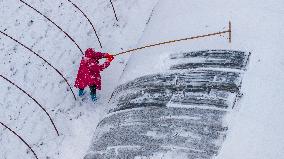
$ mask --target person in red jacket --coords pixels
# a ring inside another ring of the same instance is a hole
[[[90,94],[93,101],[96,101],[96,89],[101,90],[101,79],[100,72],[102,71],[110,65],[110,63],[114,58],[113,56],[107,53],[96,52],[91,48],[90,48],[85,51],[85,57],[82,58],[75,83],[75,87],[80,89],[79,90],[79,96],[83,96],[85,93],[84,91],[85,87],[89,86],[90,90]],[[102,64],[99,63],[99,60],[103,58],[106,58],[105,62]]]

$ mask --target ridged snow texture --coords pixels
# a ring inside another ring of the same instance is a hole
[[[110,112],[108,116],[101,121],[96,130],[95,135],[90,151],[85,157],[85,159],[104,159],[123,158],[132,159],[136,157],[152,157],[158,154],[167,154],[169,153],[182,155],[190,159],[208,159],[216,156],[225,139],[228,127],[223,121],[225,116],[234,106],[240,94],[241,81],[242,75],[246,68],[248,62],[249,54],[240,51],[218,50],[209,50],[205,51],[191,52],[171,55],[169,60],[173,62],[168,72],[164,73],[145,76],[136,79],[120,86],[115,90],[112,102],[116,105]]]

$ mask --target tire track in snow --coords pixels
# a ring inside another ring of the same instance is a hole
[[[63,79],[67,84],[70,89],[71,93],[72,93],[75,100],[76,100],[76,97],[72,88],[70,84],[66,78],[64,77],[62,73],[49,62],[37,53],[30,48],[25,45],[11,36],[7,34],[4,32],[0,31],[0,33],[1,33],[7,37],[8,37],[25,48],[41,59],[46,63],[58,73]]]
[[[85,13],[74,3],[70,0],[66,0],[68,1],[77,9],[80,11],[87,20],[91,26],[94,31],[98,41],[101,48],[103,48],[101,42],[99,38],[96,30],[93,24]]]
[[[27,142],[19,135],[5,124],[1,122],[0,123],[0,124],[11,132],[21,140],[31,151],[35,157],[37,159],[38,159],[38,158],[35,152]]]
[[[0,74],[0,77],[7,81],[8,82],[13,85],[25,94],[35,102],[45,113],[48,117],[50,121],[53,126],[53,127],[56,132],[57,136],[59,136],[59,133],[57,128],[54,123],[54,122],[51,117],[47,111],[37,100],[24,90],[16,84],[6,77]]]
[[[80,51],[83,56],[84,54],[82,50],[75,40],[65,31],[58,25],[49,18],[33,7],[29,4],[22,0],[18,0],[21,2],[25,5],[27,6],[39,14],[42,15],[42,16],[53,24],[68,37],[76,46]]]

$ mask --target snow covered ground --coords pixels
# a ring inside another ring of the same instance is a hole
[[[117,84],[118,79],[128,56],[121,56],[115,60],[110,68],[103,73],[103,85],[104,89],[98,94],[99,98],[98,102],[94,104],[88,100],[84,101],[74,101],[73,97],[67,85],[57,73],[41,60],[24,48],[8,38],[0,34],[1,40],[1,74],[7,77],[24,89],[40,102],[52,116],[61,136],[57,136],[47,117],[43,112],[34,102],[21,92],[4,80],[0,82],[2,89],[0,97],[1,97],[0,120],[18,133],[30,144],[37,154],[39,158],[82,158],[88,149],[96,125],[101,118],[107,108],[104,104],[108,99],[112,91]],[[141,35],[153,7],[157,1],[114,1],[118,13],[119,22],[116,22],[110,5],[108,1],[86,1],[82,3],[79,1],[74,1],[90,18],[95,25],[104,49],[100,49],[93,31],[86,19],[67,1],[63,0],[54,0],[52,1],[26,1],[50,18],[72,36],[74,39],[84,50],[89,47],[95,47],[98,51],[115,53],[127,48],[134,47]],[[11,1],[0,1],[0,19],[1,30],[19,40],[39,54],[52,64],[66,76],[70,83],[73,85],[81,57],[79,49],[56,27],[34,11],[17,0]],[[31,158],[33,157],[29,149],[7,130],[4,130],[1,126],[1,144],[6,146],[0,146],[1,158],[13,159],[14,158]],[[139,19],[134,18],[139,16]]]
[[[33,101],[13,86],[1,79],[0,104],[0,121],[6,124],[21,135],[32,147],[36,152],[39,158],[62,159],[72,159],[83,158],[87,151],[97,124],[106,114],[110,108],[107,103],[112,92],[116,86],[141,76],[163,70],[167,65],[163,60],[163,52],[177,53],[187,51],[214,49],[228,49],[252,52],[248,70],[243,79],[242,88],[243,96],[236,111],[227,120],[230,126],[228,135],[219,154],[218,159],[263,159],[284,158],[284,128],[283,124],[284,82],[284,57],[283,53],[284,29],[284,2],[280,0],[269,1],[259,0],[215,0],[209,1],[201,0],[160,0],[113,0],[118,15],[119,23],[115,19],[109,1],[103,0],[92,1],[88,0],[82,2],[78,0],[74,2],[85,11],[95,25],[104,48],[100,50],[93,30],[85,18],[66,0],[51,0],[45,1],[27,0],[27,2],[49,17],[70,34],[78,43],[82,49],[93,47],[100,51],[115,53],[147,44],[209,33],[227,29],[229,19],[233,25],[233,43],[228,44],[227,36],[218,36],[157,47],[133,53],[128,61],[129,54],[116,57],[114,62],[103,74],[103,89],[99,94],[99,99],[95,105],[90,100],[80,101],[74,101],[72,94],[60,76],[45,63],[27,50],[10,39],[0,34],[0,73],[12,80],[38,100],[49,112],[59,131],[61,137],[57,137],[55,132],[46,115]],[[44,57],[64,74],[72,85],[74,82],[81,55],[77,47],[59,29],[18,0],[0,0],[0,30],[14,37]],[[7,130],[0,127],[0,158],[8,159],[29,158],[33,157],[28,148]]]

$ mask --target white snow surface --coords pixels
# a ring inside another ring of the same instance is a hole
[[[6,124],[20,135],[32,146],[39,158],[58,159],[74,159],[83,158],[89,147],[96,125],[106,114],[109,108],[108,101],[114,88],[120,84],[144,75],[165,71],[168,63],[164,59],[170,53],[210,49],[228,49],[252,52],[248,70],[245,74],[242,85],[243,96],[237,108],[228,116],[229,134],[217,159],[279,159],[284,158],[284,106],[284,56],[283,52],[284,30],[284,0],[267,1],[263,0],[213,0],[209,1],[201,0],[113,0],[120,21],[116,21],[109,1],[104,0],[86,1],[73,0],[89,17],[94,23],[104,49],[100,49],[95,35],[87,20],[66,0],[49,0],[43,1],[25,0],[54,21],[73,37],[83,50],[90,47],[102,52],[109,52],[113,54],[132,48],[159,42],[222,31],[227,29],[229,20],[232,20],[232,43],[229,45],[227,34],[150,48],[128,54],[117,56],[111,66],[102,73],[103,89],[97,93],[99,98],[95,105],[89,98],[89,94],[85,95],[86,100],[75,101],[67,85],[59,75],[40,59],[10,39],[0,34],[0,73],[13,81],[33,96],[47,109],[61,134],[58,138],[46,115],[35,102],[9,83],[1,79],[0,104],[0,121]],[[81,56],[79,49],[58,28],[18,0],[0,0],[0,30],[5,32],[22,42],[39,54],[60,70],[73,86]],[[0,126],[0,159],[33,158],[33,155],[23,143],[6,129]],[[175,154],[170,154],[166,156],[154,156],[154,158],[184,158]],[[73,88],[76,94],[77,90]]]

